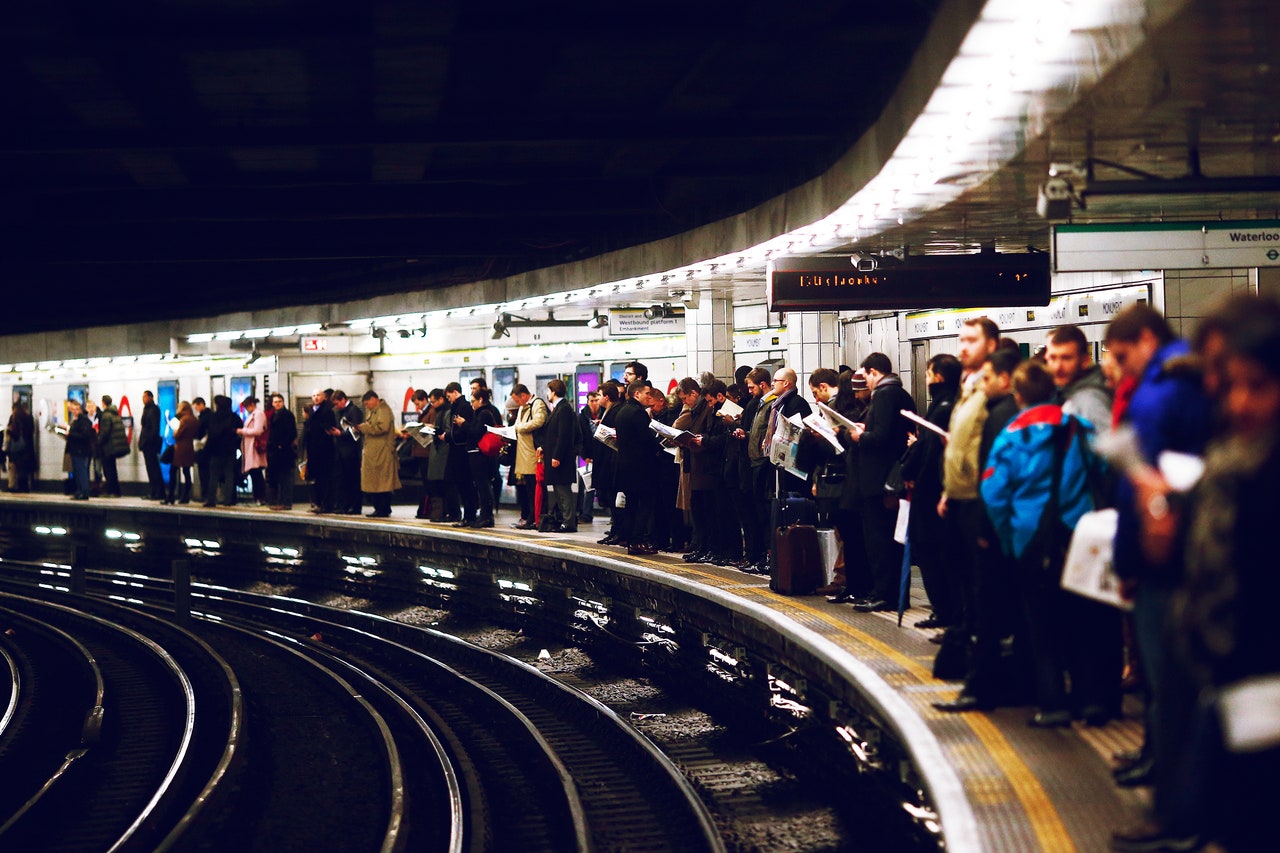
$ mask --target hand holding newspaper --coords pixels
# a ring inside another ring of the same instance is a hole
[[[936,433],[942,437],[944,441],[949,439],[949,433],[941,428],[916,414],[916,413],[909,410],[903,409],[899,411],[903,416]]]
[[[405,432],[423,447],[430,447],[432,437],[435,433],[434,426],[424,423],[406,425]]]
[[[803,418],[803,422],[808,429],[825,440],[834,448],[837,453],[843,453],[845,449],[832,429],[827,419],[819,412],[814,412]]]
[[[718,411],[718,416],[734,419],[740,418],[744,410],[741,406],[731,400],[725,400]]]
[[[817,408],[825,415],[828,422],[832,428],[843,427],[856,432],[862,432],[865,428],[863,424],[855,422],[846,417],[829,406],[821,402],[816,402]]]
[[[694,441],[694,435],[686,430],[677,430],[657,420],[650,420],[650,428],[666,440],[683,447],[691,445]]]

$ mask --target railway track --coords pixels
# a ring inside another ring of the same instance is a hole
[[[88,597],[72,598],[85,621],[74,633],[89,635],[110,624],[144,623],[171,644],[184,635],[234,676],[235,694],[244,699],[235,732],[236,769],[186,805],[197,810],[200,798],[220,801],[219,817],[185,813],[168,818],[175,828],[118,849],[499,850],[724,850],[714,822],[687,780],[646,738],[610,709],[519,661],[463,643],[446,635],[358,613],[228,591],[195,592],[196,618],[188,630],[145,612],[170,608],[173,590],[166,582],[136,578],[129,582],[129,607],[96,596],[119,594],[118,577],[90,572]],[[21,817],[28,849],[111,849],[112,845],[87,842],[38,810]],[[216,738],[196,739],[196,720],[206,736],[214,727],[190,697],[184,706],[153,699],[156,719],[188,721],[185,742],[193,751],[208,752]],[[115,812],[112,775],[84,771],[108,812]],[[105,678],[109,697],[119,678]],[[173,677],[152,674],[150,681],[162,682]],[[93,701],[82,681],[78,693]],[[113,657],[95,649],[93,659]]]

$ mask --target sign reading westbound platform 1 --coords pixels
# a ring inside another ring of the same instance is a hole
[[[769,311],[908,310],[912,309],[966,307],[974,305],[1001,306],[1047,306],[1050,296],[1049,256],[1043,253],[991,254],[915,256],[868,271],[859,270],[849,256],[784,257],[769,262],[767,288]]]
[[[1245,220],[1234,221],[1155,223],[1136,223],[1054,226],[1051,241],[1054,270],[1060,272],[1131,270],[1220,269],[1280,266],[1280,220]]]

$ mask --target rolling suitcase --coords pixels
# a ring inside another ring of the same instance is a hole
[[[822,552],[816,528],[810,525],[793,525],[775,529],[775,562],[769,585],[772,590],[787,595],[810,595],[823,584]]]

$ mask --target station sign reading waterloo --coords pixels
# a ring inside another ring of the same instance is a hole
[[[1047,306],[1050,296],[1049,255],[1041,253],[1000,254],[987,252],[981,254],[920,256],[868,271],[859,270],[851,256],[786,257],[771,261],[767,271],[769,311],[909,310],[915,308],[943,308],[977,306]]]
[[[1280,220],[1245,220],[1239,221],[1136,223],[1054,226],[1051,243],[1055,272],[1126,270],[1226,269],[1280,266]]]

